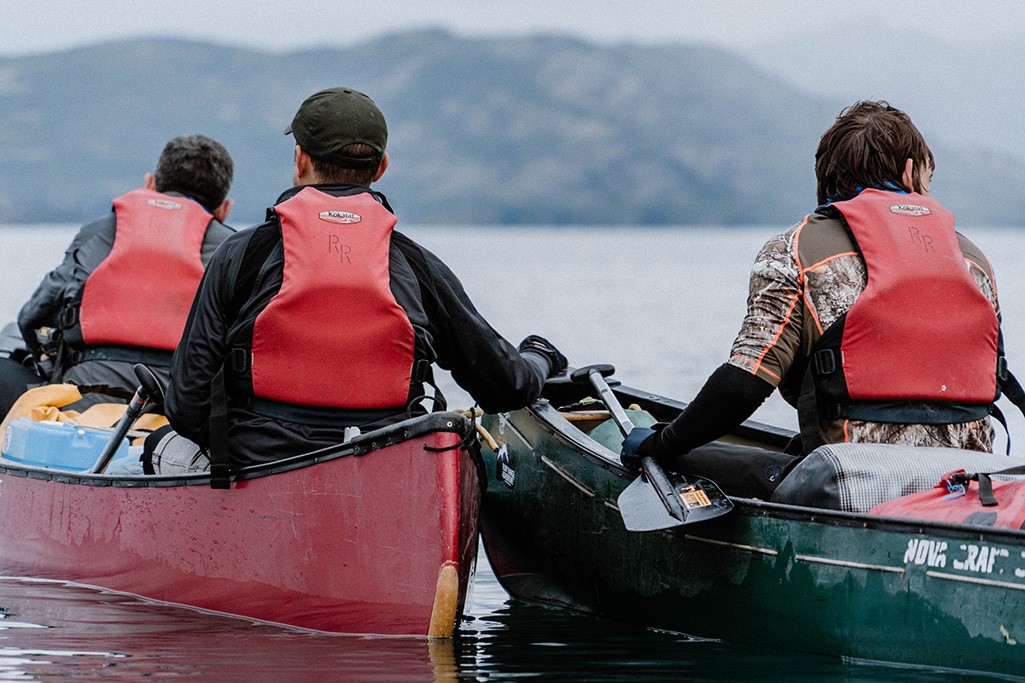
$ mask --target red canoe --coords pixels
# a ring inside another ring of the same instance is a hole
[[[105,588],[161,601],[319,631],[360,634],[451,636],[460,618],[476,561],[482,466],[468,419],[454,413],[435,413],[363,435],[341,446],[239,471],[229,490],[211,489],[208,475],[168,476],[91,475],[25,466],[0,459],[0,572],[11,575],[56,579]]]

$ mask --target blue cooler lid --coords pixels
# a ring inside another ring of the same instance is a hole
[[[111,437],[113,430],[84,427],[70,422],[36,421],[26,418],[20,418],[8,424],[0,451],[4,459],[27,465],[74,471],[87,471],[91,469]],[[128,441],[123,439],[114,457],[128,456]]]

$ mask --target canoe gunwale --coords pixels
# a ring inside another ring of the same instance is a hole
[[[939,532],[946,536],[967,540],[983,539],[1022,545],[1025,531],[1001,527],[970,526],[948,522],[893,517],[772,502],[764,500],[730,496],[736,507],[736,512],[747,516],[768,517],[811,523],[821,523],[838,527],[861,528],[918,535]],[[548,400],[542,399],[525,410],[533,415],[542,429],[597,465],[629,481],[635,477],[620,462],[617,455],[566,420]],[[790,439],[786,430],[748,421],[735,435],[760,441],[770,448]],[[627,399],[641,400],[656,408],[676,410],[685,404],[650,393],[618,385],[613,391]],[[715,520],[688,527],[699,529]],[[758,438],[765,426],[764,439]]]
[[[563,414],[587,409],[566,387],[565,396],[549,396],[526,409],[486,417],[485,427],[504,430],[506,451],[485,452],[489,474],[481,531],[485,549],[500,583],[515,598],[608,619],[729,642],[838,656],[854,661],[931,667],[950,663],[954,651],[972,673],[1020,674],[1021,648],[1010,648],[1025,636],[1025,530],[883,516],[735,497],[731,514],[684,526],[642,534],[624,529],[615,499],[632,476],[618,461],[618,455],[585,433],[607,417],[603,415],[584,420]],[[614,389],[622,403],[634,402],[660,420],[672,419],[685,404],[620,386]],[[749,423],[723,440],[778,450],[790,439],[787,431]]]
[[[347,442],[271,462],[246,467],[232,473],[231,482],[245,481],[305,468],[342,457],[371,455],[377,450],[433,433],[451,432],[459,436],[461,440],[452,448],[459,448],[473,432],[470,421],[463,414],[452,412],[437,412],[413,418],[360,435]],[[206,473],[179,475],[120,475],[94,474],[27,465],[0,460],[0,475],[14,476],[87,486],[141,488],[157,487],[210,486],[210,475]],[[474,461],[482,468],[483,463],[476,449],[471,448],[467,451],[475,454]]]

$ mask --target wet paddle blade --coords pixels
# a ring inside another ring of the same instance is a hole
[[[659,493],[642,473],[618,497],[618,506],[627,530],[637,532],[660,530],[707,520],[726,514],[733,508],[733,504],[712,481],[700,478],[685,479],[677,476],[671,478],[675,494],[679,499],[686,513],[684,519],[679,519],[671,513]]]

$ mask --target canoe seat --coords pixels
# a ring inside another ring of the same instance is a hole
[[[578,428],[587,432],[590,428],[579,423],[594,422],[598,424],[612,417],[608,411],[602,410],[600,411],[583,411],[561,412],[560,415],[565,419],[573,423]]]
[[[960,469],[972,472],[991,472],[1025,464],[1024,460],[1003,455],[958,449],[880,444],[862,444],[846,443],[821,446],[812,452],[793,468],[775,489],[770,500],[774,502],[854,512],[865,512],[881,502],[934,487],[944,474]]]
[[[576,427],[587,433],[591,438],[618,455],[622,449],[623,437],[619,427],[607,411],[600,411],[600,415],[596,413],[593,420],[589,423],[578,421],[573,422]],[[655,424],[656,420],[651,414],[644,411],[635,406],[630,406],[625,411],[631,422],[636,426],[649,427]]]

